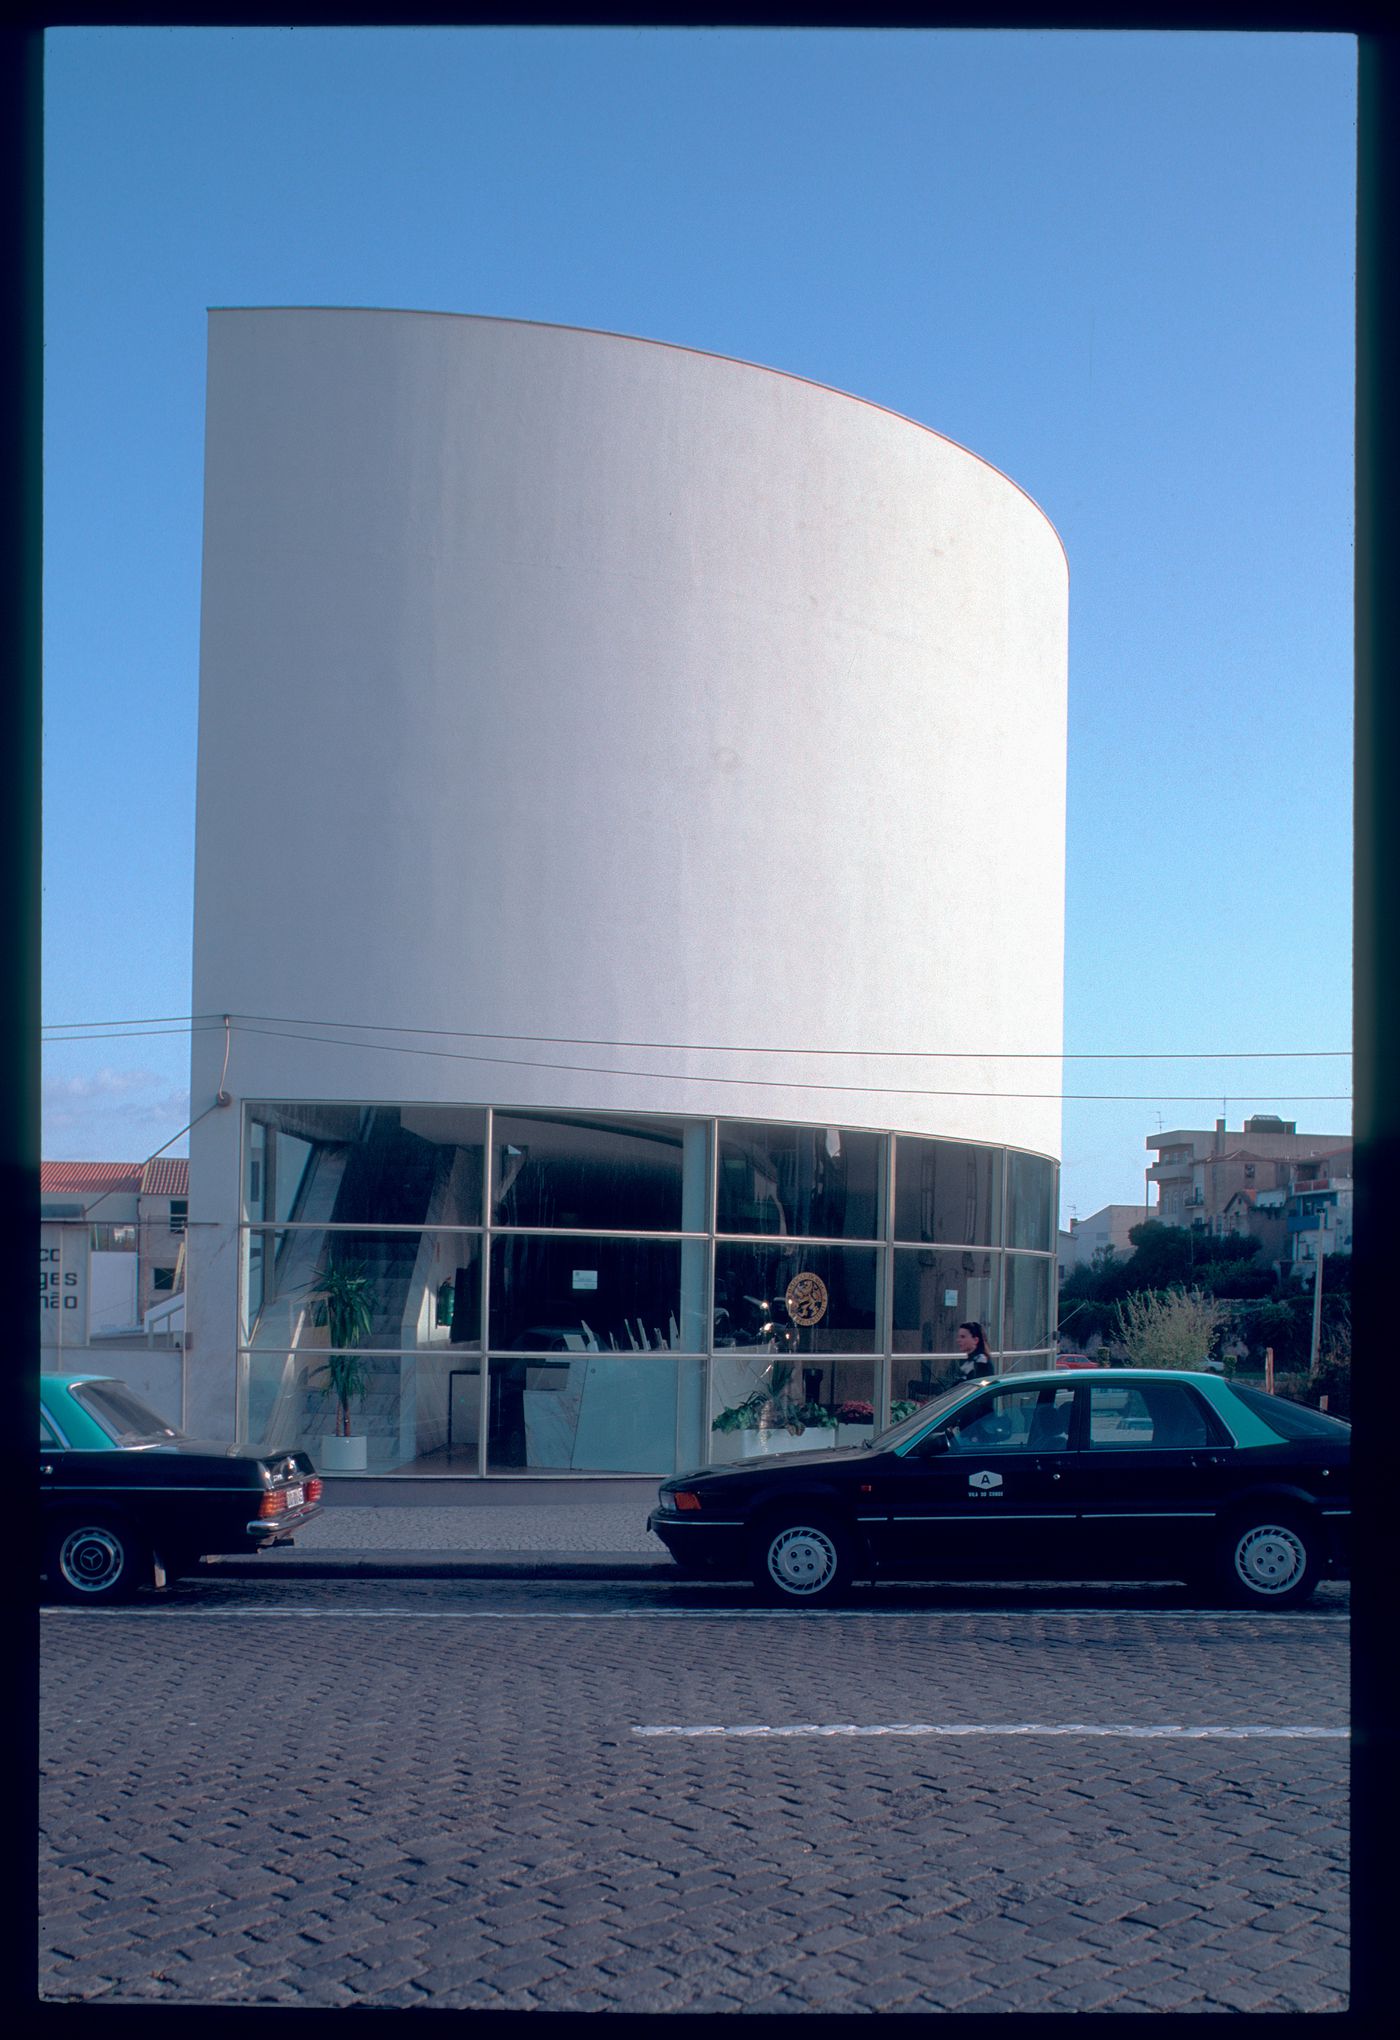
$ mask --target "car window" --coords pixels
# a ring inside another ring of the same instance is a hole
[[[873,1446],[878,1449],[897,1448],[907,1439],[920,1431],[942,1412],[969,1398],[981,1387],[980,1383],[960,1383],[954,1388],[921,1402],[916,1410],[878,1434],[873,1441]]]
[[[74,1385],[70,1393],[118,1445],[164,1442],[178,1439],[183,1435],[151,1409],[122,1381],[106,1379],[86,1381]]]
[[[1351,1425],[1342,1420],[1284,1398],[1232,1383],[1232,1392],[1251,1411],[1284,1439],[1326,1438],[1336,1441],[1350,1437]]]
[[[39,1416],[39,1441],[41,1448],[54,1450],[61,1449],[58,1437],[47,1417],[41,1409]]]
[[[961,1411],[954,1411],[939,1429],[948,1437],[948,1451],[1050,1452],[1067,1450],[1074,1391],[1071,1387],[1044,1383],[1000,1389]]]
[[[1120,1382],[1089,1385],[1089,1445],[1091,1449],[1194,1449],[1212,1442],[1205,1412],[1187,1384],[1166,1382],[1137,1385]]]

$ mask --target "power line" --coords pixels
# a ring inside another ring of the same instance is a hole
[[[625,1068],[538,1059],[489,1056],[462,1051],[411,1047],[390,1043],[364,1043],[309,1032],[291,1033],[284,1029],[256,1025],[237,1027],[237,1032],[368,1050],[378,1054],[395,1053],[511,1067],[757,1088],[786,1088],[804,1091],[832,1091],[865,1095],[894,1095],[940,1097],[984,1097],[1067,1102],[1150,1102],[1213,1103],[1219,1092],[1196,1094],[1073,1094],[1060,1091],[1020,1092],[995,1089],[818,1083],[760,1077],[737,1077]],[[1289,1098],[1298,1102],[1348,1102],[1351,1093],[1322,1094],[1289,1093]],[[1240,1100],[1275,1097],[1276,1093],[1235,1093]]]
[[[855,1059],[948,1060],[1130,1061],[1238,1061],[1314,1059],[1350,1059],[1351,1050],[1319,1049],[1248,1051],[1058,1051],[849,1049],[770,1047],[748,1045],[540,1035],[495,1031],[416,1027],[249,1014],[232,1016],[236,1021],[381,1034],[412,1034],[437,1039],[495,1041],[571,1047],[632,1048],[673,1052],[819,1056]],[[121,1020],[46,1024],[43,1031],[48,1041],[136,1038],[138,1031],[168,1027],[173,1033],[203,1031],[222,1025],[222,1016],[186,1015]],[[109,1033],[76,1032],[100,1028],[115,1030]]]

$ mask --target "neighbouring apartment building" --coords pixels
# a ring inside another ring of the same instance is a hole
[[[1141,1203],[1133,1204],[1110,1204],[1085,1219],[1072,1218],[1068,1230],[1061,1230],[1058,1237],[1058,1270],[1060,1281],[1064,1280],[1078,1268],[1092,1263],[1097,1255],[1110,1251],[1117,1258],[1126,1258],[1134,1251],[1129,1231],[1150,1216]]]
[[[1149,1214],[1167,1224],[1198,1227],[1216,1235],[1248,1233],[1258,1240],[1267,1258],[1283,1271],[1311,1272],[1320,1243],[1323,1252],[1350,1251],[1352,1231],[1352,1136],[1297,1133],[1295,1122],[1258,1114],[1234,1132],[1219,1118],[1213,1130],[1174,1130],[1149,1137],[1145,1145],[1159,1156],[1146,1173],[1158,1188],[1158,1203]]]
[[[42,1366],[55,1371],[107,1366],[139,1386],[158,1379],[165,1412],[174,1410],[173,1371],[146,1356],[181,1350],[184,1330],[186,1247],[189,1201],[189,1161],[184,1157],[163,1157],[141,1164],[66,1161],[41,1163],[40,1312]]]

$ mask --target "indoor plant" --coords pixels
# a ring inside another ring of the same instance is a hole
[[[369,1384],[369,1371],[356,1349],[371,1331],[373,1323],[373,1284],[362,1262],[328,1260],[312,1292],[317,1323],[326,1325],[330,1349],[324,1367],[325,1378],[320,1391],[322,1399],[333,1394],[336,1402],[336,1432],[321,1439],[319,1465],[325,1471],[363,1471],[367,1462],[366,1438],[350,1434],[351,1407],[363,1399]]]

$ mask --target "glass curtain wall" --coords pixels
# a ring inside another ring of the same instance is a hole
[[[665,1473],[759,1454],[853,1444],[942,1387],[957,1361],[957,1325],[977,1321],[1003,1370],[1042,1365],[1053,1349],[1056,1165],[1046,1158],[989,1146],[838,1127],[478,1107],[280,1103],[246,1107],[241,1211],[240,1436],[270,1447],[304,1444],[329,1470],[470,1475]]]

